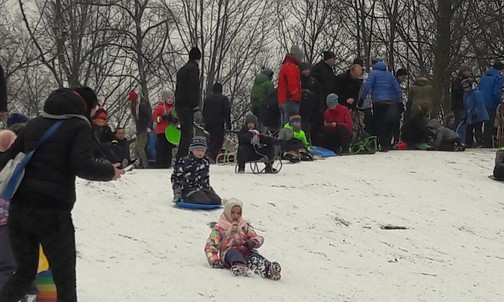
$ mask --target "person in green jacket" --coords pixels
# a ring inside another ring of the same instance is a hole
[[[259,109],[263,103],[268,93],[274,90],[274,86],[272,82],[273,72],[270,68],[264,67],[261,72],[256,76],[251,92],[251,109],[252,113],[260,118]]]
[[[281,143],[284,158],[292,162],[307,161],[312,161],[313,159],[309,152],[311,149],[310,143],[308,141],[305,132],[301,129],[302,119],[300,115],[292,115],[289,120],[280,131],[278,135],[278,139]]]

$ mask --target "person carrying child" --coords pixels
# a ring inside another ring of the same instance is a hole
[[[182,200],[188,203],[199,204],[217,205],[221,204],[221,199],[214,191],[209,182],[209,169],[210,163],[208,159],[205,155],[207,150],[207,145],[205,137],[197,136],[193,138],[189,147],[190,154],[188,156],[178,159],[175,164],[171,178],[173,193],[174,197],[172,202],[178,202]]]
[[[305,132],[301,129],[302,125],[302,120],[301,116],[296,114],[289,117],[289,121],[282,129],[279,133],[278,138],[281,142],[283,154],[284,158],[292,162],[307,161],[311,161],[313,160],[312,156],[308,153],[310,151],[311,147],[306,136]]]
[[[224,211],[220,216],[218,222],[213,225],[204,249],[207,259],[211,267],[216,268],[229,268],[234,275],[239,276],[249,276],[251,271],[265,278],[278,281],[281,277],[281,266],[276,262],[271,262],[257,252],[257,248],[261,247],[265,239],[256,233],[244,217],[242,216],[243,204],[240,200],[233,198],[224,201]]]
[[[272,165],[275,155],[276,138],[261,134],[257,128],[258,118],[252,114],[248,114],[245,119],[245,124],[238,134],[239,145],[237,154],[238,168],[237,173],[244,173],[245,169],[245,163],[249,161],[256,161],[267,157],[265,173],[274,173],[278,172]]]

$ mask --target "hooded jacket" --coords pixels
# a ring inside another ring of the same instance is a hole
[[[426,77],[417,77],[414,82],[409,91],[408,96],[409,107],[414,109],[419,108],[421,104],[427,103],[428,104],[433,105],[432,98],[433,88]]]
[[[274,86],[272,82],[268,76],[264,73],[260,72],[256,77],[251,91],[251,102],[252,106],[258,105],[262,104],[268,94],[269,93],[274,90]]]
[[[20,152],[26,153],[33,150],[43,135],[54,123],[56,118],[66,120],[49,139],[37,149],[31,160],[25,168],[25,174],[20,186],[11,200],[12,204],[30,208],[71,210],[76,200],[75,183],[76,176],[89,180],[100,181],[108,181],[113,179],[115,173],[113,165],[97,163],[93,158],[93,135],[89,119],[85,117],[86,107],[82,98],[66,93],[52,93],[45,103],[43,115],[28,122],[24,130],[18,137],[14,144],[0,159],[0,168],[4,167],[8,160],[12,159]],[[51,116],[47,118],[42,116]]]
[[[391,73],[387,71],[386,66],[384,62],[380,61],[375,64],[372,71],[369,76],[359,96],[359,99],[365,99],[370,91],[373,104],[374,103],[386,101],[390,101],[399,103],[402,102],[402,96],[400,87],[395,77]]]
[[[485,108],[495,110],[501,101],[503,82],[504,84],[504,78],[499,71],[491,67],[480,80],[478,87],[483,99],[484,104]]]
[[[484,104],[483,98],[481,93],[478,88],[472,88],[471,90],[465,93],[463,98],[464,100],[464,117],[466,121],[466,124],[470,125],[489,120],[489,116]]]
[[[278,78],[278,104],[281,105],[285,104],[289,100],[299,103],[301,100],[301,85],[300,72],[298,66],[299,62],[291,55],[287,54],[284,59],[282,68],[280,70]]]

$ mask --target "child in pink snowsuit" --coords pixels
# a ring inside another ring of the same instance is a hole
[[[205,251],[209,264],[215,268],[229,268],[235,276],[249,276],[251,271],[265,278],[276,280],[280,280],[281,266],[276,262],[270,262],[255,251],[263,244],[264,238],[255,232],[242,215],[243,204],[240,200],[233,198],[224,201],[224,212],[220,215],[219,220],[213,227],[206,244]]]

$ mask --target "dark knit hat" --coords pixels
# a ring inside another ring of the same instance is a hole
[[[89,117],[92,110],[98,105],[98,101],[97,97],[95,93],[91,88],[87,87],[80,87],[73,90],[78,93],[82,98],[85,101],[87,109],[86,112],[87,116]]]
[[[338,105],[338,95],[337,95],[334,93],[330,93],[326,98],[326,104],[328,108],[331,108],[337,105]]]
[[[300,71],[307,70],[311,70],[312,68],[311,64],[310,64],[306,62],[303,62],[298,65]]]
[[[504,70],[504,64],[500,61],[495,61],[493,65],[493,68],[500,71]]]
[[[247,114],[245,118],[245,122],[246,124],[251,123],[253,123],[257,125],[258,121],[257,115],[256,117],[254,114],[250,113],[251,114]]]
[[[358,57],[354,59],[353,64],[357,64],[361,66],[364,66],[364,60],[362,58]]]
[[[212,92],[215,93],[222,93],[223,89],[223,87],[221,83],[215,83],[212,88]]]
[[[189,147],[189,150],[192,151],[196,149],[202,149],[206,151],[207,149],[207,145],[206,138],[202,136],[194,136],[192,140]]]
[[[194,47],[190,50],[189,55],[189,60],[200,60],[202,56],[201,52],[198,47]]]
[[[267,67],[263,67],[261,72],[266,75],[271,79],[272,78],[274,73],[273,70]]]
[[[300,122],[301,124],[302,120],[302,117],[300,115],[296,114],[289,116],[289,123]]]
[[[28,117],[25,116],[25,115],[18,113],[9,113],[6,123],[6,127],[10,127],[15,124],[20,124],[25,123],[28,121]]]
[[[325,51],[321,54],[323,55],[323,60],[325,61],[331,59],[336,58],[336,54],[334,52],[330,51]]]
[[[396,71],[396,76],[407,76],[408,74],[407,70],[403,68],[401,68]]]

